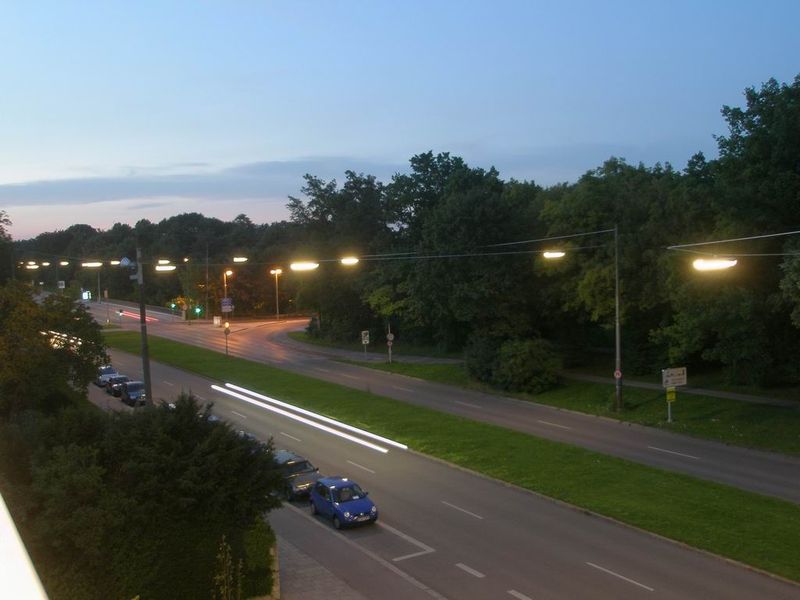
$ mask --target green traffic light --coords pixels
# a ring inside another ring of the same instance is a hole
[[[195,308],[195,312],[198,316],[200,314],[202,310],[199,306]]]

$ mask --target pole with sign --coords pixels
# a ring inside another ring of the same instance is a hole
[[[676,386],[687,385],[687,376],[686,367],[662,369],[662,386],[666,391],[667,411],[668,423],[672,423],[672,404],[676,399]]]
[[[388,323],[388,332],[386,337],[387,341],[388,355],[390,365],[392,362],[392,347],[394,338],[394,334],[391,333],[391,327]]]
[[[366,358],[367,350],[367,346],[369,343],[369,330],[363,330],[361,333],[361,339],[364,351],[364,354]]]

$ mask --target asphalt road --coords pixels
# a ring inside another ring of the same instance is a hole
[[[717,558],[571,508],[532,493],[491,480],[413,452],[393,449],[382,454],[210,389],[213,381],[153,362],[152,375],[154,397],[170,398],[187,389],[214,405],[214,412],[238,428],[309,457],[325,474],[349,476],[366,488],[381,511],[378,524],[337,533],[327,521],[311,516],[306,504],[295,503],[269,515],[277,533],[328,568],[365,597],[379,599],[447,598],[456,600],[575,598],[611,599],[642,598],[707,599],[800,598],[800,588]],[[114,364],[125,374],[141,376],[140,358],[113,352]],[[92,385],[91,396],[116,409],[120,403]]]
[[[327,381],[415,404],[528,433],[544,438],[568,443],[651,466],[677,472],[800,503],[800,458],[737,447],[613,420],[424,381],[330,360],[333,354],[363,360],[363,353],[330,351],[296,343],[286,337],[286,331],[303,327],[304,321],[232,323],[227,349],[232,355],[258,361]],[[221,329],[207,324],[185,324],[159,315],[160,320],[148,324],[149,333],[225,352],[225,337]],[[123,322],[125,327],[139,327],[133,319],[126,317]],[[95,308],[97,318],[104,318],[106,307]]]

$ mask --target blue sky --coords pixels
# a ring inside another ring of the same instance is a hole
[[[346,169],[373,174],[385,181],[406,169],[410,156],[430,150],[461,155],[471,166],[498,168],[503,178],[531,179],[542,185],[574,180],[613,155],[634,163],[670,162],[680,170],[697,150],[716,157],[715,135],[727,133],[720,107],[743,104],[743,90],[772,78],[789,83],[800,70],[800,2],[790,1],[511,1],[252,1],[23,2],[4,2],[0,10],[0,206],[12,219],[11,233],[17,240],[83,223],[100,228],[194,211],[228,220],[243,212],[258,224],[287,218],[287,195],[299,195],[304,172],[341,180]]]

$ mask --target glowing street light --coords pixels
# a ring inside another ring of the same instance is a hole
[[[248,261],[248,259],[247,257],[239,256],[235,256],[237,257],[233,257],[233,262],[236,263],[243,263]]]
[[[344,257],[339,260],[341,264],[346,266],[350,266],[358,264],[359,260],[357,257],[347,256],[349,257]]]
[[[738,261],[735,259],[720,258],[708,259],[704,259],[700,258],[693,261],[693,266],[696,270],[701,271],[724,270],[732,267],[736,265]]]
[[[307,261],[309,262],[299,262],[291,263],[290,266],[291,270],[296,271],[309,271],[317,269],[319,267],[319,263],[313,262]]]
[[[565,252],[561,251],[544,251],[543,253],[543,257],[547,259],[556,259],[561,258],[565,256]]]
[[[158,272],[166,272],[173,271],[177,268],[176,265],[159,264],[155,266],[155,270]]]
[[[158,265],[168,265],[170,262],[170,260],[166,259],[159,259],[157,262]]]
[[[59,262],[60,267],[61,266],[69,266],[69,261],[63,260]]]
[[[279,306],[278,277],[283,273],[281,268],[270,269],[270,274],[275,276],[275,285],[276,307],[276,321],[279,320]]]

